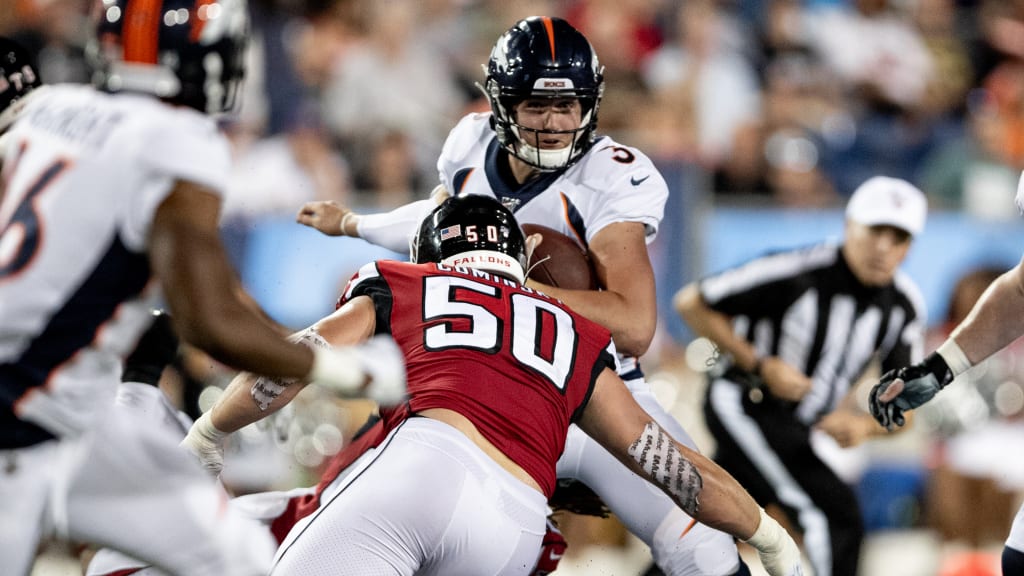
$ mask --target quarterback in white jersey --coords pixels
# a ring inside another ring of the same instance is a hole
[[[570,305],[577,312],[611,330],[623,363],[620,373],[640,405],[675,438],[691,447],[695,445],[677,421],[657,403],[634,358],[646,352],[654,333],[657,317],[653,271],[645,247],[656,235],[668,195],[667,184],[649,158],[636,149],[595,134],[597,112],[603,88],[602,70],[587,39],[562,19],[536,16],[519,22],[499,38],[491,55],[485,87],[493,112],[466,116],[450,133],[438,162],[441,183],[432,199],[418,201],[385,214],[359,215],[336,203],[316,202],[303,206],[297,221],[331,235],[358,236],[396,251],[404,250],[420,221],[444,196],[491,195],[513,210],[520,223],[544,225],[577,239],[590,253],[602,285],[602,291],[572,290],[544,286],[540,289]],[[650,546],[657,565],[667,574],[701,576],[749,573],[729,535],[692,522],[692,518],[617,462],[606,451],[573,426],[557,468],[559,478],[580,480],[596,493],[633,533]]]
[[[22,98],[5,138],[0,209],[0,460],[6,463],[0,478],[0,549],[4,574],[28,574],[40,539],[48,536],[115,547],[174,573],[196,575],[265,575],[275,544],[252,520],[226,509],[223,493],[173,435],[148,423],[141,413],[113,403],[123,360],[152,320],[149,309],[162,295],[176,319],[179,334],[227,365],[280,378],[316,380],[353,393],[363,384],[363,372],[351,351],[317,351],[287,340],[243,298],[218,236],[219,207],[230,164],[228,144],[206,112],[230,110],[242,71],[247,14],[243,0],[104,0],[90,52],[96,56],[98,88],[60,84]],[[3,91],[17,84],[5,69]],[[178,20],[183,13],[193,15],[188,27]]]

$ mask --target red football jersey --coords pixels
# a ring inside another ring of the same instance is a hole
[[[483,271],[432,264],[413,264],[387,260],[365,265],[349,283],[340,303],[364,294],[373,299],[376,308],[378,333],[390,333],[404,354],[407,365],[409,404],[412,413],[431,408],[448,408],[466,416],[491,443],[530,474],[549,498],[555,489],[555,464],[562,452],[569,424],[578,416],[589,397],[598,374],[605,368],[616,369],[609,331],[575,313],[558,300],[501,277]]]

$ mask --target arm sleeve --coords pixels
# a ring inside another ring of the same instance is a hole
[[[401,254],[408,254],[411,242],[421,222],[438,205],[432,197],[410,203],[385,213],[364,215],[360,217],[357,228],[359,236],[371,243],[388,249]]]

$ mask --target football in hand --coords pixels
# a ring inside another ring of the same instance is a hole
[[[597,277],[588,255],[573,239],[551,228],[534,224],[525,224],[521,226],[527,236],[537,233],[543,235],[543,240],[534,252],[530,262],[529,278],[548,285],[568,289],[598,289]]]

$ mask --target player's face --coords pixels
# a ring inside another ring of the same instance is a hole
[[[516,122],[526,130],[520,130],[520,135],[529,145],[541,149],[560,149],[571,145],[574,136],[572,132],[580,126],[582,119],[582,106],[577,98],[531,98],[518,103],[515,107]],[[565,133],[549,133],[561,131]]]
[[[868,226],[848,220],[846,227],[846,234],[843,252],[850,267],[856,277],[866,286],[883,286],[891,283],[898,268],[905,258],[910,247],[912,239],[909,233],[901,229],[885,225]]]

